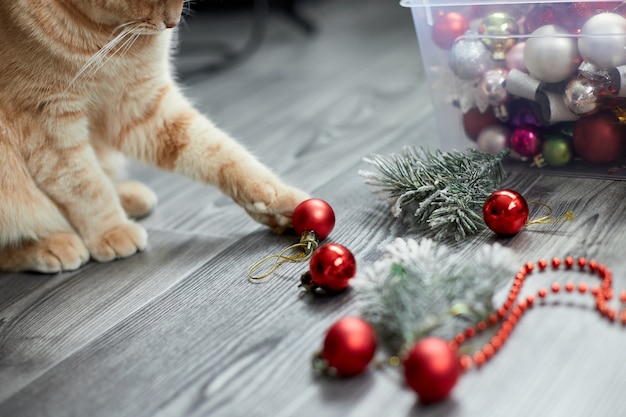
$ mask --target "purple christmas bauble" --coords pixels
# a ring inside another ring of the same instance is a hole
[[[528,125],[525,126],[520,126],[513,131],[509,139],[510,148],[523,156],[534,156],[541,152],[541,142],[538,128]]]
[[[507,124],[514,129],[518,127],[529,125],[534,126],[541,126],[542,124],[530,105],[526,100],[515,100],[508,106],[509,117]]]

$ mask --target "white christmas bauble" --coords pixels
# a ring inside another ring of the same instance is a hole
[[[556,25],[544,25],[535,30],[526,42],[524,50],[524,62],[530,74],[538,80],[548,83],[555,83],[563,81],[569,78],[576,70],[581,61],[578,51],[577,41],[567,30]]]
[[[505,125],[497,124],[485,127],[478,136],[477,141],[477,148],[482,151],[490,154],[495,155],[507,148],[510,134],[510,130]]]
[[[626,18],[614,13],[600,13],[590,18],[581,28],[581,36],[578,41],[578,49],[583,59],[603,68],[609,69],[626,64]]]

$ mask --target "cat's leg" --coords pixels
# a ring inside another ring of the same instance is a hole
[[[137,181],[123,181],[119,182],[116,182],[115,185],[121,204],[128,216],[135,219],[140,219],[150,214],[156,206],[158,199],[156,195],[149,187],[142,183]]]
[[[119,258],[129,257],[147,246],[147,234],[144,228],[129,219],[123,209],[113,183],[104,172],[88,139],[88,121],[82,114],[84,104],[78,103],[75,109],[68,108],[67,104],[57,107],[50,106],[47,110],[54,115],[48,120],[45,146],[39,147],[33,150],[28,162],[31,171],[36,182],[44,191],[61,209],[68,220],[83,240],[91,255],[97,261],[104,262]]]
[[[157,195],[146,185],[137,181],[127,181],[123,180],[123,173],[125,165],[125,160],[122,154],[107,144],[100,140],[96,140],[92,142],[98,159],[102,168],[109,178],[113,181],[120,200],[121,205],[129,217],[137,219],[147,216],[155,209],[158,200]]]
[[[114,146],[125,153],[151,164],[211,185],[215,185],[247,211],[249,215],[257,221],[267,225],[279,232],[291,225],[291,216],[295,207],[309,196],[305,192],[285,184],[273,173],[226,133],[218,128],[195,109],[173,84],[168,84],[159,89],[154,89],[155,93],[142,112],[135,112],[137,116],[121,127],[121,132]]]
[[[78,237],[54,203],[37,187],[27,170],[24,162],[12,148],[0,138],[0,153],[2,160],[0,167],[0,225],[0,270],[9,271],[36,271],[46,273],[53,273],[77,269],[89,259],[89,254],[82,240]]]

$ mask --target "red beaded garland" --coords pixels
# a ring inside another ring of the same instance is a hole
[[[583,295],[589,292],[587,283],[568,281],[563,285],[555,281],[547,288],[542,287],[534,294],[530,294],[518,301],[521,290],[526,279],[535,269],[540,273],[547,271],[548,261],[541,258],[537,263],[527,262],[516,274],[507,298],[500,308],[474,326],[469,326],[448,341],[435,337],[427,337],[416,342],[403,360],[404,375],[407,383],[418,395],[421,402],[426,404],[440,401],[449,396],[457,381],[461,371],[485,365],[502,348],[525,313],[535,305],[535,296],[542,300],[555,294],[564,292],[568,294],[578,292]],[[347,317],[335,323],[329,330],[324,341],[323,351],[317,357],[324,359],[329,367],[335,370],[337,375],[345,377],[359,374],[366,368],[373,358],[376,348],[376,334],[370,324],[359,318]],[[575,263],[581,272],[587,272],[600,278],[600,285],[593,286],[590,292],[595,301],[595,307],[599,314],[611,322],[617,321],[626,327],[626,305],[618,309],[610,305],[610,301],[614,296],[612,285],[612,273],[606,266],[593,259],[588,261],[585,257],[574,258],[569,255],[564,259],[553,257],[550,264],[555,271],[562,265],[565,270],[570,271]],[[500,322],[500,327],[483,346],[472,353],[458,356],[458,350],[460,346]],[[619,302],[626,303],[626,289],[619,292]]]
[[[321,359],[326,360],[328,367],[336,371],[338,377],[348,377],[360,374],[364,371],[373,358],[376,350],[377,341],[375,331],[371,325],[364,320],[357,317],[345,317],[334,323],[328,330],[323,343],[323,348],[320,354]]]
[[[514,301],[518,298],[521,288],[527,276],[534,268],[533,262],[527,262],[522,269],[524,271],[517,274],[506,301],[497,311],[496,320],[488,319],[488,325],[493,326],[502,320],[500,328],[487,344],[470,355],[461,355],[460,362],[462,368],[466,370],[474,366],[478,367],[482,366],[502,347],[525,312],[534,305],[535,297],[532,293],[515,305]],[[626,327],[626,306],[620,310],[609,307],[608,303],[614,296],[611,286],[612,280],[612,273],[606,266],[594,260],[589,261],[584,257],[580,257],[575,261],[573,257],[569,256],[563,261],[556,257],[552,259],[552,267],[557,270],[562,264],[567,271],[577,262],[580,271],[598,275],[601,280],[601,285],[592,287],[591,293],[595,300],[597,311],[611,322],[618,320]],[[577,285],[569,281],[563,287],[558,282],[551,283],[549,292],[547,288],[541,287],[535,294],[541,299],[547,298],[550,293],[557,294],[564,288],[567,293],[573,293],[577,289],[580,294],[588,293],[588,284],[582,281]],[[477,333],[475,332],[485,330],[484,322],[479,322],[475,327],[471,326],[465,329],[463,333],[457,334],[453,339],[457,347],[468,339],[459,336]],[[537,264],[539,272],[545,271],[547,262],[542,259]],[[622,290],[619,297],[621,302],[626,302],[626,290]]]
[[[492,193],[485,201],[483,207],[483,217],[488,227],[497,234],[504,236],[508,236],[515,235],[524,228],[528,219],[529,213],[528,205],[523,196],[514,190],[504,189]]]
[[[294,210],[292,218],[293,229],[300,235],[304,232],[313,230],[317,235],[319,240],[324,240],[330,233],[334,227],[335,223],[335,214],[331,206],[323,200],[316,198],[311,198],[300,203]]]

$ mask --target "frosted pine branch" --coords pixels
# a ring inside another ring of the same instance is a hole
[[[374,193],[379,194],[391,204],[393,216],[400,217],[408,208],[413,213],[414,223],[419,229],[428,232],[430,236],[438,240],[452,238],[457,241],[486,228],[481,213],[483,203],[490,194],[497,190],[506,177],[501,161],[508,153],[508,149],[495,156],[472,148],[465,152],[455,151],[449,152],[437,151],[433,153],[419,147],[407,147],[400,154],[382,155],[375,154],[368,158],[364,158],[365,162],[375,167],[377,172],[362,170],[358,173],[365,178],[365,183],[377,187]]]
[[[438,244],[430,239],[417,240],[399,238],[386,247],[384,257],[359,273],[360,277],[354,281],[363,317],[375,326],[382,340],[392,351],[396,353],[422,336],[433,334],[450,338],[469,324],[485,320],[494,308],[492,302],[494,293],[504,281],[515,274],[512,251],[497,244],[482,246],[470,257],[456,253],[443,244]]]

